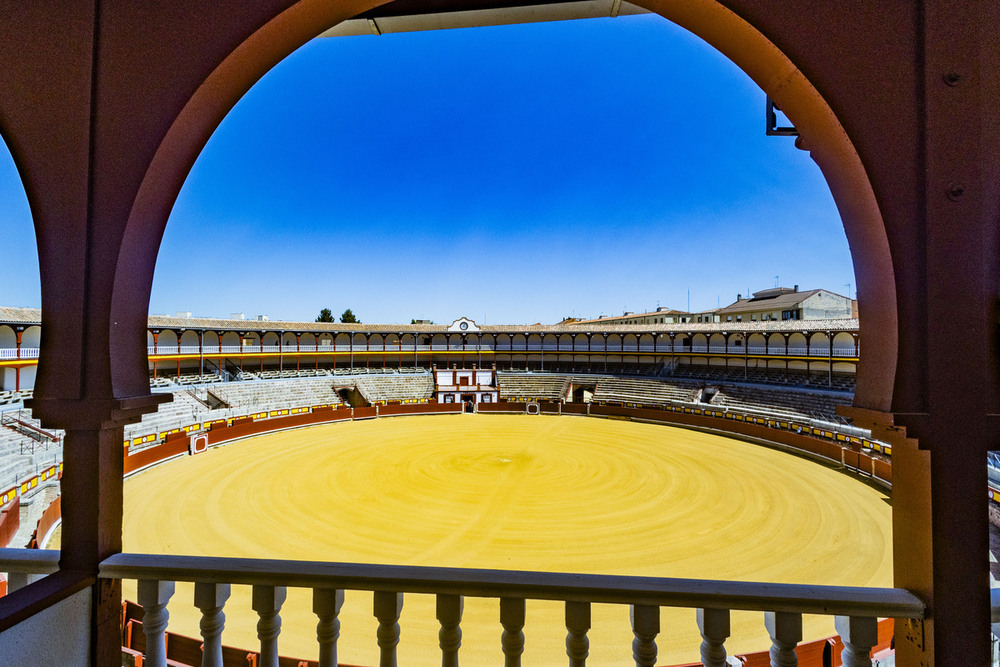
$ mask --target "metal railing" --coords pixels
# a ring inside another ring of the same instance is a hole
[[[508,667],[518,667],[524,646],[525,600],[560,600],[565,603],[566,650],[570,666],[584,666],[588,653],[592,603],[629,606],[634,637],[630,651],[637,667],[652,667],[657,661],[656,638],[659,632],[660,606],[696,609],[703,665],[725,666],[731,610],[762,611],[762,625],[771,637],[773,664],[795,664],[795,646],[802,641],[802,614],[835,616],[835,626],[845,645],[841,660],[846,667],[870,666],[869,652],[876,643],[878,617],[923,619],[925,604],[906,589],[868,588],[576,574],[162,555],[116,554],[100,564],[101,578],[137,580],[138,603],[144,608],[145,664],[151,667],[166,667],[167,605],[173,594],[175,582],[195,582],[195,604],[202,613],[203,666],[222,667],[223,610],[233,584],[252,586],[260,649],[259,667],[277,667],[280,613],[288,587],[312,589],[320,667],[336,666],[339,618],[345,590],[374,591],[374,611],[379,623],[376,637],[382,665],[395,665],[401,607],[406,594],[435,594],[443,665],[458,665],[464,596],[499,599],[498,624],[503,630],[499,648]],[[58,552],[1,549],[0,568],[12,574],[11,589],[29,582],[29,573],[50,573],[57,567]]]
[[[664,343],[635,345],[592,343],[588,349],[587,343],[568,344],[496,344],[479,342],[462,345],[448,344],[426,345],[373,343],[367,346],[336,343],[313,345],[265,345],[223,346],[215,345],[193,346],[161,345],[147,347],[147,354],[161,356],[211,354],[275,354],[279,353],[308,355],[317,352],[354,352],[410,354],[422,352],[554,352],[572,354],[603,353],[633,353],[682,354],[686,353],[735,354],[826,357],[832,355],[828,345],[818,345],[813,347],[757,346],[745,347],[741,345],[689,345]],[[858,358],[859,352],[855,347],[833,347],[832,356],[840,358]],[[38,348],[22,348],[22,358],[37,358]],[[0,348],[0,359],[14,358],[12,348]],[[25,352],[34,354],[28,357]]]
[[[0,348],[0,360],[23,359],[37,359],[39,355],[39,348],[31,347],[23,347],[19,348],[13,347]]]

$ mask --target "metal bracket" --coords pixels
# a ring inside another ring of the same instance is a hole
[[[765,131],[767,136],[799,136],[799,133],[794,126],[778,126],[778,121],[776,112],[781,110],[768,95],[766,99],[766,126]]]

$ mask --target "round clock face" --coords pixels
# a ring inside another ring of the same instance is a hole
[[[467,322],[463,322],[459,324],[461,330],[466,330],[468,329],[468,324]]]

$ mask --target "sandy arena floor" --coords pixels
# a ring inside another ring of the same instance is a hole
[[[453,415],[391,418],[300,429],[239,442],[156,468],[126,480],[125,551],[135,552],[491,568],[870,586],[891,586],[890,505],[885,495],[848,476],[805,459],[739,441],[671,427],[612,420],[540,416]],[[433,597],[413,595],[405,598],[401,622],[400,665],[440,665]],[[527,602],[525,665],[565,665],[565,632],[561,603]],[[498,601],[466,599],[461,656],[466,665],[502,664]],[[378,664],[371,594],[348,591],[341,619],[340,662],[350,664]],[[632,665],[628,607],[594,606],[590,636],[592,664]],[[290,590],[282,615],[281,654],[316,659],[315,624],[308,591]],[[699,640],[694,610],[662,610],[659,664],[697,660]],[[235,587],[226,611],[225,644],[253,649],[258,646],[248,589]],[[766,649],[769,644],[761,613],[734,613],[729,654]],[[179,585],[170,607],[170,630],[199,637],[191,586]],[[833,634],[832,618],[806,618],[806,639]],[[126,582],[126,595],[134,599],[134,582]]]

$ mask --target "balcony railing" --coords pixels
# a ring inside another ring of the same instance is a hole
[[[39,354],[39,348],[29,347],[22,347],[19,349],[15,347],[11,348],[0,348],[0,360],[23,359],[37,359]]]
[[[223,612],[232,584],[252,586],[252,607],[259,617],[257,631],[260,644],[259,667],[277,667],[280,614],[287,587],[312,589],[320,667],[336,666],[339,619],[344,590],[374,591],[374,612],[379,624],[374,640],[380,649],[380,665],[396,666],[400,612],[405,594],[435,594],[443,665],[458,665],[464,596],[499,599],[497,622],[503,633],[497,651],[508,667],[518,667],[523,649],[526,600],[553,600],[565,603],[566,651],[571,666],[584,667],[588,653],[592,603],[629,605],[634,639],[631,645],[632,658],[638,667],[653,667],[657,659],[660,607],[696,608],[703,665],[714,667],[726,666],[725,642],[729,635],[730,610],[762,612],[762,630],[770,634],[772,664],[796,664],[795,647],[802,639],[802,614],[832,615],[845,647],[841,657],[846,667],[870,667],[869,651],[877,642],[877,618],[923,619],[926,606],[906,589],[866,588],[532,572],[159,555],[116,554],[100,564],[100,577],[137,580],[138,603],[144,608],[145,664],[150,667],[167,666],[165,633],[168,623],[167,605],[173,594],[175,582],[195,582],[195,604],[202,613],[203,665],[222,667]],[[55,571],[57,552],[2,549],[0,553],[0,569],[18,573]],[[623,657],[628,655],[629,646],[622,646]]]
[[[211,354],[302,354],[338,352],[411,354],[419,352],[490,352],[554,352],[572,354],[603,353],[607,354],[636,353],[678,354],[691,353],[707,354],[800,356],[823,357],[831,356],[831,350],[828,345],[819,345],[808,348],[801,346],[751,346],[747,348],[741,345],[685,345],[665,342],[655,344],[629,345],[592,343],[588,350],[586,343],[570,344],[533,344],[481,343],[462,345],[438,345],[388,344],[384,346],[378,343],[367,345],[361,344],[337,343],[314,345],[243,345],[206,345],[201,348],[194,346],[160,345],[147,347],[148,354],[161,356]],[[832,350],[832,356],[840,358],[858,358],[859,352],[856,348],[835,346]],[[38,358],[38,348],[22,348],[21,358]],[[16,358],[15,350],[11,348],[0,348],[0,359]]]

